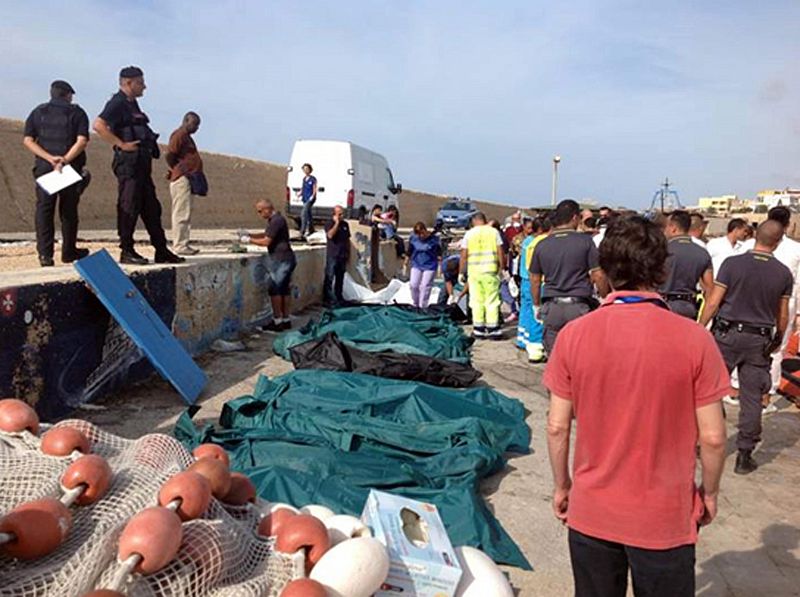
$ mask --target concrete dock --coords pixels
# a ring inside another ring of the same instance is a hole
[[[755,456],[762,465],[756,472],[743,478],[732,473],[734,445],[730,439],[718,519],[701,533],[697,561],[698,595],[708,597],[800,596],[800,509],[796,505],[800,476],[800,411],[783,400],[779,402],[780,411],[764,418],[764,442]],[[547,405],[546,393],[540,382],[543,366],[531,366],[510,342],[478,342],[474,352],[474,365],[484,373],[483,383],[523,401],[530,413],[527,420],[533,431],[532,454],[513,458],[503,472],[485,481],[482,490],[489,505],[535,567],[533,572],[507,569],[518,596],[557,597],[571,595],[572,587],[565,528],[553,518],[550,506],[551,481],[544,434]],[[211,379],[195,421],[215,423],[225,401],[252,392],[258,374],[274,376],[293,370],[291,364],[272,354],[273,333],[246,338],[247,352],[207,353],[197,359]],[[172,388],[160,379],[152,378],[94,403],[103,410],[79,410],[75,416],[86,418],[112,432],[131,438],[155,431],[168,433],[184,406]],[[736,409],[729,409],[729,436],[735,434]],[[318,311],[313,308],[295,319],[297,325]]]

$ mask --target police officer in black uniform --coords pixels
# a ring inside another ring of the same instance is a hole
[[[531,290],[536,318],[543,323],[543,343],[546,353],[551,353],[559,331],[570,321],[589,312],[598,303],[594,297],[594,285],[602,298],[608,293],[608,283],[598,263],[598,250],[591,236],[578,231],[580,223],[580,206],[573,200],[567,199],[560,202],[549,218],[553,227],[549,236],[538,244],[534,251],[529,266]],[[542,279],[544,279],[544,289],[542,293]]]
[[[152,160],[161,157],[157,141],[158,135],[150,129],[148,117],[139,108],[137,98],[142,96],[146,87],[142,70],[134,65],[121,69],[119,83],[120,89],[108,102],[94,123],[94,129],[100,137],[114,147],[113,171],[118,180],[118,198],[117,211],[121,253],[120,263],[143,265],[149,261],[134,250],[134,233],[139,216],[144,223],[155,251],[155,263],[179,263],[185,260],[169,251],[161,219],[162,209],[157,197],[152,177]]]
[[[667,279],[660,291],[663,298],[673,312],[694,320],[698,316],[697,288],[698,282],[706,299],[713,286],[713,268],[710,253],[694,242],[689,234],[691,223],[691,215],[685,210],[677,210],[668,215],[665,232],[668,239]]]
[[[751,455],[761,436],[762,395],[770,390],[771,382],[770,369],[772,352],[779,347],[788,323],[788,306],[793,287],[793,279],[791,271],[773,256],[773,252],[783,238],[783,226],[775,221],[767,220],[757,227],[755,249],[743,254],[729,257],[722,263],[716,279],[714,288],[700,318],[700,323],[704,326],[717,314],[712,330],[729,370],[738,369],[740,392],[739,398],[740,408],[737,442],[738,452],[734,471],[739,474],[748,474],[758,467]]]
[[[87,114],[81,107],[72,103],[74,89],[67,81],[57,80],[52,83],[50,89],[50,101],[35,108],[25,122],[23,145],[36,156],[33,172],[35,178],[70,165],[79,173],[83,173],[86,162],[85,148],[89,140],[89,126]],[[39,261],[42,266],[54,266],[54,216],[57,202],[62,228],[62,241],[61,260],[66,264],[89,254],[88,249],[78,249],[76,245],[78,228],[78,205],[81,192],[85,186],[79,182],[51,195],[36,185],[37,201],[35,223]]]

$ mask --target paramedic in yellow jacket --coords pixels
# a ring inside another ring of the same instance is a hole
[[[502,337],[502,331],[500,325],[500,283],[499,274],[502,270],[505,260],[500,233],[493,227],[488,225],[486,217],[483,213],[479,212],[472,217],[472,227],[464,236],[461,246],[460,274],[469,273],[469,303],[472,315],[474,337],[498,339]]]

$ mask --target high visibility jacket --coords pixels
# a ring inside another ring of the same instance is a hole
[[[467,241],[467,268],[470,276],[477,274],[493,274],[498,272],[498,259],[497,230],[489,225],[482,225],[469,231]]]

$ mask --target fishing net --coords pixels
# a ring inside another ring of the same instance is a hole
[[[128,520],[143,509],[157,504],[158,491],[165,481],[195,461],[190,453],[173,438],[159,434],[146,435],[136,440],[128,440],[108,433],[85,421],[69,420],[56,425],[76,428],[90,440],[92,453],[104,457],[114,472],[113,484],[102,499],[89,506],[72,506],[73,526],[65,542],[50,555],[29,562],[0,555],[0,597],[76,597],[95,588],[108,588],[122,566],[117,557],[117,541]],[[262,501],[242,507],[228,506],[214,499],[203,518],[183,523],[183,540],[178,554],[167,566],[149,576],[131,574],[123,590],[130,597],[202,596],[225,597],[278,596],[287,582],[303,576],[303,556],[282,554],[274,551],[274,540],[258,537],[255,531],[266,504]],[[27,432],[10,434],[0,432],[0,516],[22,503],[46,496],[61,497],[59,478],[76,457],[52,457],[39,451],[40,439]]]

